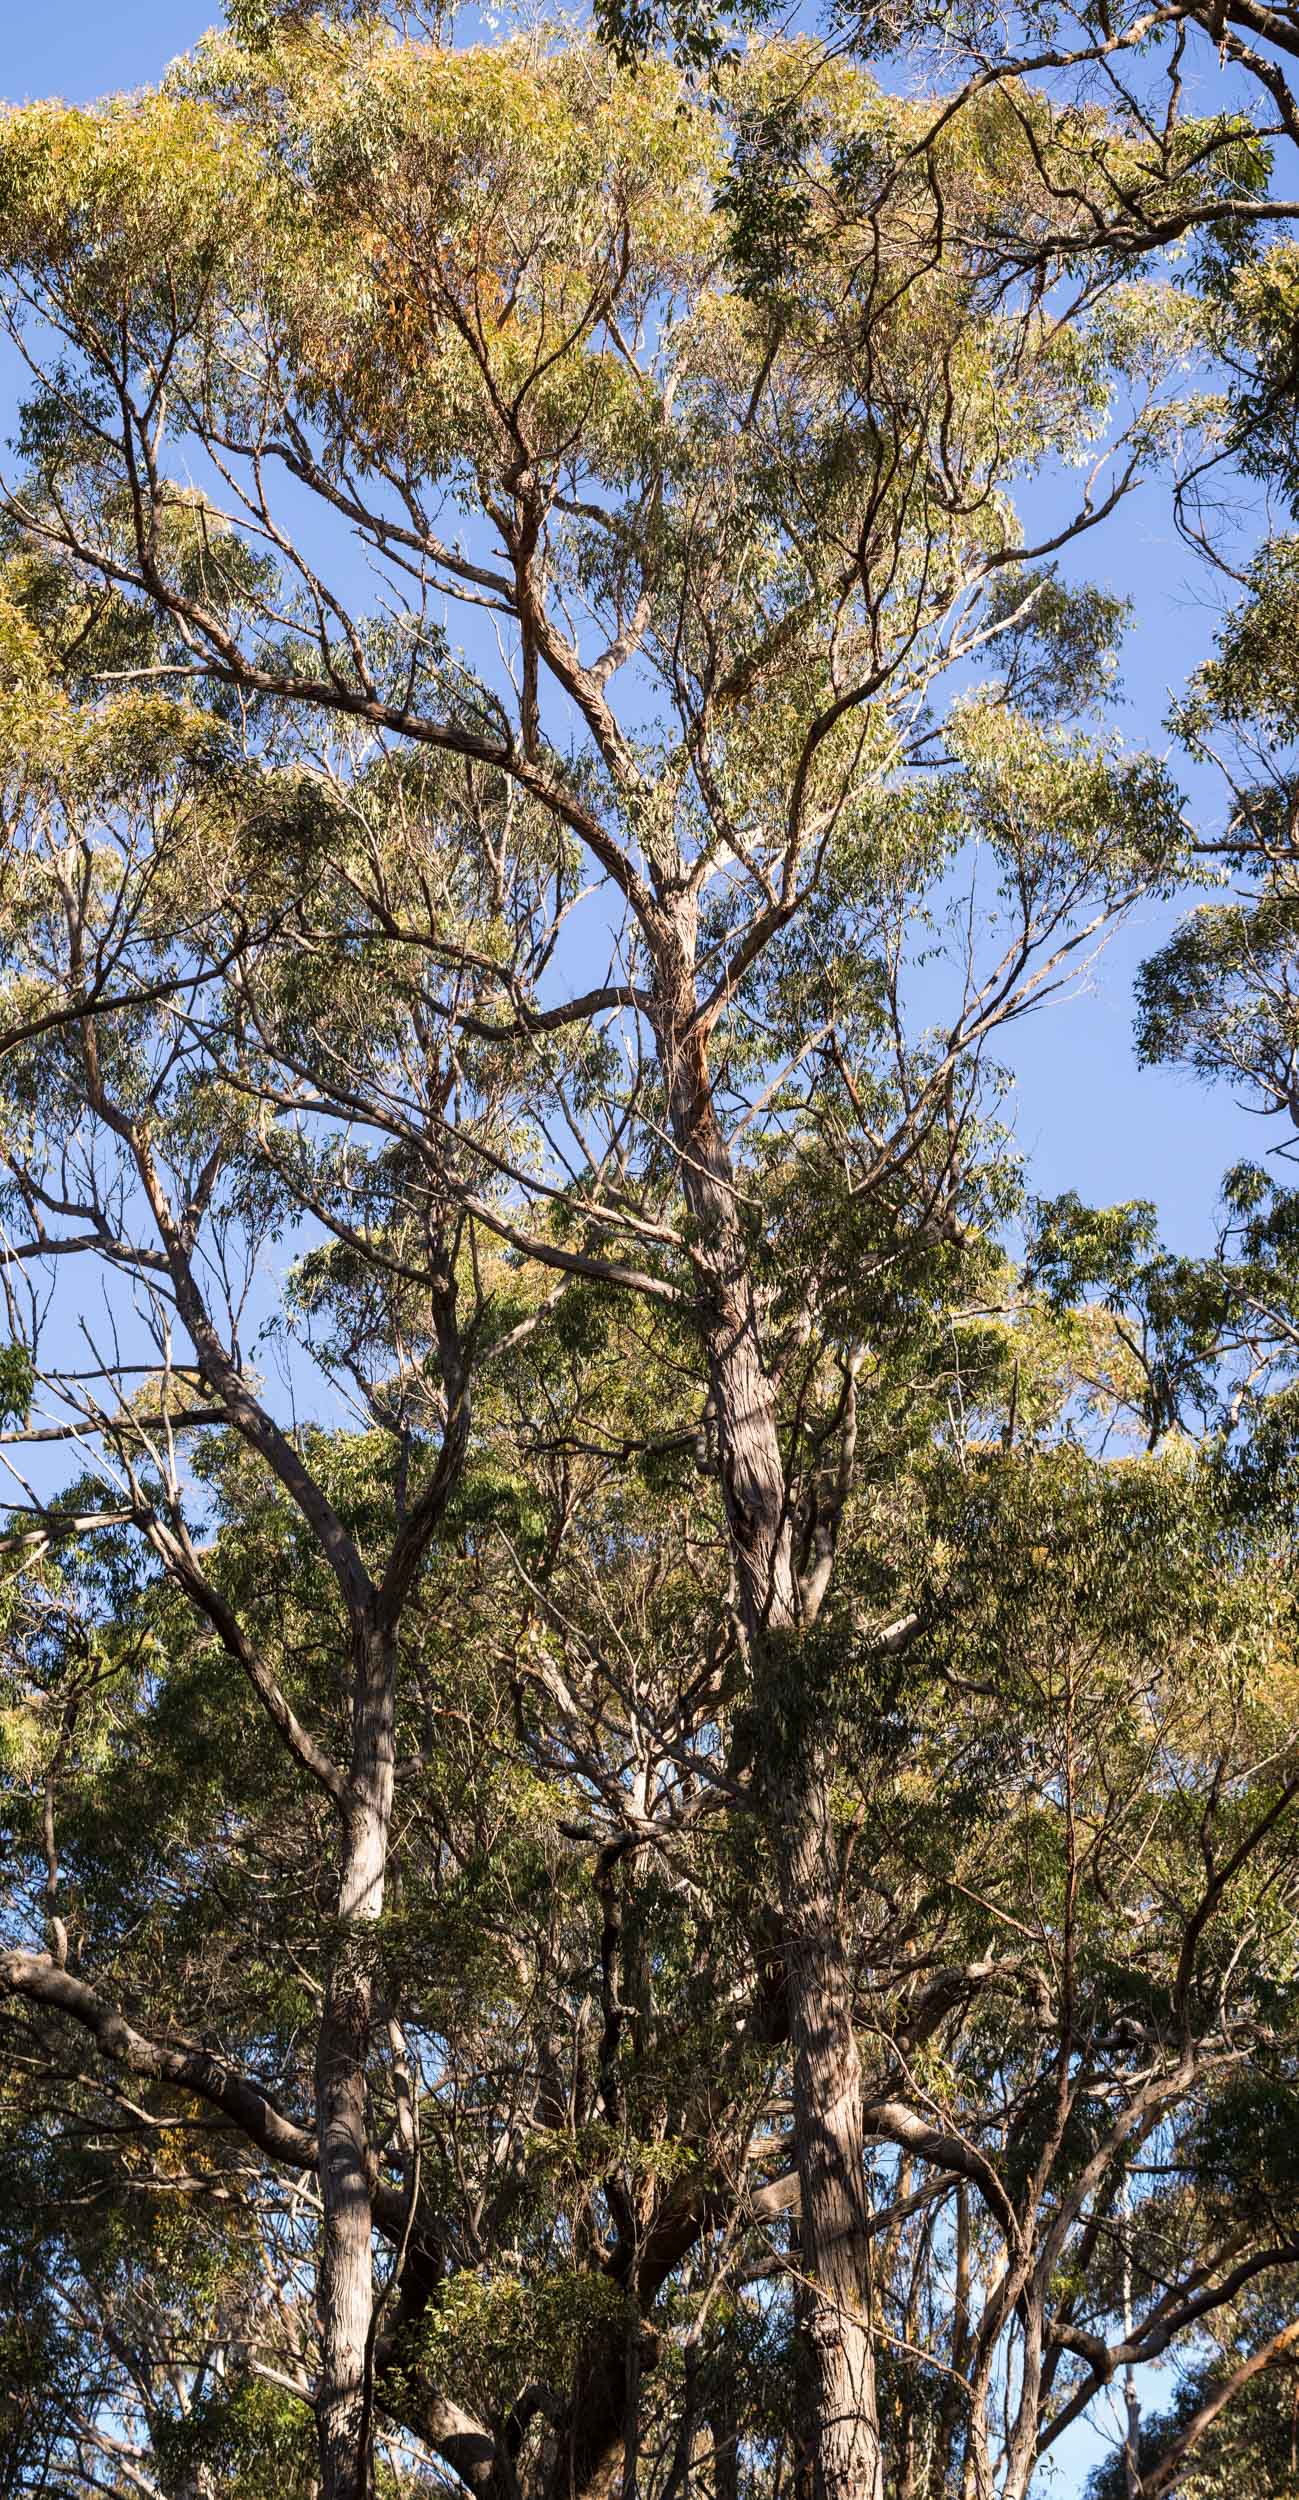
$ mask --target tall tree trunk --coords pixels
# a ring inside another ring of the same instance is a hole
[[[803,2330],[810,2355],[813,2408],[813,2490],[817,2500],[882,2500],[882,2464],[869,2303],[868,2210],[865,2185],[861,2071],[852,2017],[852,1977],[838,1914],[837,1860],[830,1805],[833,1764],[815,1730],[804,1735],[795,1764],[784,1774],[777,1802],[779,1867],[792,2053],[795,2148],[802,2200]]]
[[[709,2426],[712,2447],[714,2500],[740,2500],[740,2444],[738,2411],[733,2378],[715,2396],[710,2409]]]
[[[837,1914],[838,1866],[830,1802],[832,1760],[819,1728],[810,1723],[792,1734],[769,1788],[775,1831],[789,2024],[794,2056],[794,2125],[802,2204],[805,2324],[811,2364],[811,2442],[816,2500],[882,2500],[882,2470],[867,2287],[869,2261],[860,2069],[853,2027],[851,1973]],[[779,1726],[789,1722],[789,1649],[799,1633],[799,1606],[775,1395],[763,1359],[752,1263],[730,1152],[715,1111],[705,1031],[696,1015],[694,915],[682,908],[666,930],[655,960],[657,1035],[683,1192],[693,1226],[699,1316],[709,1367],[724,1499],[758,1706],[766,1699]]]
[[[331,1959],[317,2041],[316,2095],[323,2219],[318,2288],[322,2349],[317,2415],[322,2500],[371,2500],[373,2485],[372,2397],[368,2381],[374,2296],[372,2244],[374,2165],[370,2142],[367,2067],[379,1969],[378,1921],[382,1915],[393,1789],[395,1644],[375,1631],[358,1634],[349,1815],[338,1896],[336,1945]]]

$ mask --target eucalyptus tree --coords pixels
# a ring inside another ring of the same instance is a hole
[[[1265,2490],[1287,2500],[1296,2482],[1295,2389],[1293,2354],[1296,2330],[1290,2303],[1272,2293],[1239,2301],[1214,2328],[1213,2349],[1199,2368],[1187,2374],[1172,2403],[1146,2427],[1134,2454],[1142,2491],[1157,2500],[1195,2492],[1210,2500],[1243,2489]],[[1116,2459],[1095,2478],[1096,2500],[1123,2500],[1127,2459]]]
[[[1264,2114],[1289,2100],[1294,2050],[1288,1990],[1297,1763],[1287,1671],[1290,1519],[1286,1502],[1255,1510],[1249,1531],[1213,1463],[1153,1457],[1108,1466],[1065,1446],[971,1467],[961,1489],[974,1514],[958,1549],[968,1586],[951,1638],[935,1642],[934,1665],[946,1712],[970,1716],[978,1802],[939,1819],[907,1790],[891,1809],[912,1824],[902,1849],[937,1887],[977,1969],[1007,1957],[991,1987],[1010,2002],[954,1991],[934,2034],[930,2121],[956,2140],[929,2156],[975,2187],[967,2283],[952,2306],[936,2303],[936,2359],[954,2378],[918,2372],[912,2439],[940,2455],[931,2488],[1020,2494],[1072,2423],[1110,2382],[1231,2319],[1254,2288],[1285,2303],[1299,2252],[1287,2155]],[[900,2270],[912,2308],[894,2332],[911,2345],[926,2314],[915,2263]],[[1265,2333],[1255,2346],[1258,2372],[1284,2353]],[[889,2025],[896,2074],[906,2073],[912,2050]],[[942,2456],[953,2415],[963,2419],[960,2457]],[[969,2021],[964,2054],[948,2045],[952,2021]],[[990,2176],[968,2166],[974,2148],[989,2159]]]
[[[835,1640],[914,1641],[917,1609],[833,1632],[836,1549],[871,1425],[879,1279],[931,1309],[1008,1197],[979,1141],[979,1066],[995,1029],[1037,1002],[1173,857],[1178,806],[1157,770],[1058,727],[1059,684],[1092,696],[1115,617],[1065,603],[1041,562],[1112,509],[1185,421],[1176,398],[1200,339],[1193,297],[1107,271],[1063,303],[1041,279],[1073,251],[1051,222],[1075,133],[1025,123],[993,88],[959,120],[792,46],[758,49],[706,111],[661,62],[622,76],[596,47],[542,33],[468,51],[298,11],[206,46],[156,94],[85,114],[40,105],[7,116],[0,140],[0,231],[15,339],[32,370],[9,527],[72,629],[59,647],[89,683],[193,691],[288,800],[243,790],[283,945],[233,943],[246,857],[227,879],[219,1016],[169,1004],[121,1098],[75,954],[41,966],[59,1029],[73,1034],[39,1109],[63,1159],[85,1122],[128,1173],[67,1188],[20,1137],[14,1185],[36,1222],[9,1267],[29,1274],[58,1214],[175,1308],[196,1383],[292,1494],[330,1562],[364,1668],[346,1774],[267,1684],[271,1718],[352,1834],[337,1924],[337,2060],[322,2049],[325,2356],[320,2412],[326,2493],[365,2489],[372,2189],[361,2085],[387,1834],[397,1619],[461,1459],[468,1401],[457,1259],[471,1239],[687,1319],[703,1358],[696,1427],[729,1567],[728,1617],[758,1721],[777,1734],[761,1774],[777,1872],[819,2491],[880,2493],[859,2062],[838,1897],[831,1721],[796,1707]],[[365,1266],[428,1297],[414,1345],[438,1348],[443,1446],[380,1568],[371,1568],[247,1376],[234,1320],[216,1329],[194,1268],[199,1226],[245,1242],[280,1204],[311,1215]],[[777,206],[797,244],[761,277],[727,266],[714,197],[751,121],[796,78],[805,92]],[[948,913],[949,989],[927,1029],[908,1016],[918,918]],[[1035,548],[1014,516],[1014,486],[1045,471],[1080,477]],[[893,168],[867,211],[823,180],[843,152]],[[152,1087],[187,1161],[167,1189],[141,1101]],[[127,1496],[164,1541],[181,1496],[166,1452],[160,1509],[127,1469]],[[1006,227],[1043,238],[1022,281],[1003,264]],[[955,214],[934,251],[934,162]]]
[[[1249,566],[1244,596],[1224,620],[1214,656],[1199,670],[1173,720],[1198,761],[1213,769],[1228,803],[1225,825],[1204,831],[1196,845],[1209,897],[1199,900],[1139,974],[1137,1039],[1143,1060],[1181,1065],[1204,1083],[1226,1086],[1258,1125],[1263,1153],[1243,1159],[1225,1175],[1216,1263],[1199,1284],[1201,1362],[1217,1329],[1224,1352],[1230,1351],[1228,1418],[1236,1422],[1246,1401],[1270,1419],[1267,1436],[1276,1461],[1289,1436],[1295,1351],[1299,1346],[1299,1203],[1290,1173],[1299,1121],[1299,842],[1296,831],[1295,686],[1291,647],[1295,613],[1294,544],[1273,536]],[[1166,1296],[1168,1335],[1196,1289],[1188,1263],[1183,1295]]]
[[[1033,713],[1069,655],[1067,606],[1015,639],[1015,709],[983,699],[952,729],[948,773],[886,794],[869,835],[911,878],[870,896],[860,833],[809,901],[806,944],[774,943],[747,990],[752,1055],[730,1074],[801,1574],[836,1593],[754,1677],[716,1492],[725,1450],[662,1146],[537,1202],[538,1137],[654,1118],[650,1074],[499,1028],[560,926],[574,860],[497,780],[446,783],[442,762],[302,740],[293,718],[104,683],[155,662],[146,618],[29,552],[8,573],[6,1206],[12,1462],[73,1452],[77,1478],[17,1491],[5,1733],[13,1921],[37,1919],[45,1950],[6,1942],[5,2269],[49,2287],[14,2340],[16,2487],[310,2491],[360,2371],[353,2469],[400,2487],[440,2470],[488,2500],[620,2487],[785,2490],[807,2460],[804,2104],[792,2097],[780,1796],[814,1741],[826,1763],[835,1929],[860,2080],[860,2174],[882,2468],[896,2492],[1022,2496],[1034,2467],[1112,2374],[1251,2317],[1291,2279],[1297,2243],[1271,2107],[1292,2092],[1293,1755],[1284,1483],[1166,1452],[1120,1466],[1054,1442],[1078,1394],[1140,1403],[1118,1320],[1077,1310],[1090,1271],[1060,1224],[1035,1257],[1056,1304],[1028,1297],[995,1238],[1015,1185],[1005,1147],[935,1043],[904,1044],[902,915],[973,819],[1020,873],[1005,912],[1055,907],[1029,840],[1160,832],[1163,783],[1045,737]],[[380,1919],[339,1920],[349,1816],[316,1767],[346,1760],[360,1710],[338,1540],[382,1591],[411,1521],[433,1514],[386,1652],[392,1779]],[[371,1998],[353,2066],[364,2167],[361,2336],[329,2270],[329,2048],[337,1979],[361,1954]],[[295,1423],[307,1349],[352,1407],[347,1429]],[[769,1032],[817,1035],[816,1081],[783,1064],[764,1104]],[[244,1346],[286,1354],[286,1430]],[[272,1303],[264,1260],[278,1227],[293,1269]],[[1271,2363],[1266,2332],[1236,2362],[1255,2394]],[[456,935],[411,937],[412,896]],[[914,1115],[936,1063],[943,1118]]]
[[[360,847],[344,960],[376,937],[437,967],[446,1067],[497,1050],[531,1059],[539,1114],[526,1142],[448,1137],[447,1102],[408,1112],[409,1070],[356,1084],[285,1039],[290,1007],[242,979],[224,1088],[240,1090],[244,1048],[276,1061],[261,1097],[284,1118],[373,1118],[427,1191],[544,1265],[688,1312],[700,1345],[736,1636],[759,1713],[782,1725],[831,1586],[871,1368],[834,1250],[878,1273],[920,1251],[955,1251],[971,1220],[972,1074],[986,1045],[1168,861],[1175,810],[1159,776],[1033,719],[1050,603],[1037,560],[1112,510],[1176,425],[1177,380],[1199,337],[1194,300],[1157,283],[1089,283],[1066,310],[1041,280],[1070,130],[1027,128],[995,92],[916,151],[936,108],[781,45],[736,68],[716,115],[659,62],[623,78],[595,48],[545,34],[463,52],[296,11],[249,43],[213,41],[153,95],[87,114],[40,106],[9,115],[0,144],[0,230],[15,335],[35,374],[8,511],[21,539],[155,627],[143,682],[207,686],[251,726],[274,704],[301,745],[380,739],[399,821],[434,859],[459,808],[494,811],[497,890],[471,909]],[[818,2481],[826,2495],[879,2492],[859,2073],[837,1891],[829,1744],[811,1714],[768,1781],[794,2079]],[[798,245],[760,285],[728,270],[713,195],[747,117],[798,77],[806,92],[781,212]],[[989,869],[936,1031],[907,1030],[907,927],[927,895],[934,910],[973,829]],[[808,1241],[809,1285],[787,1261],[773,1301],[747,1144],[769,1101],[780,1106],[791,1242]],[[366,2302],[357,2282],[343,2397],[321,2402],[327,2490],[359,2489]],[[577,869],[595,892],[546,943],[517,897],[516,822],[570,896]],[[1034,550],[1014,518],[1014,482],[1064,462],[1082,477]],[[899,161],[885,201],[861,217],[821,176],[843,149]],[[1001,651],[1026,697],[939,707],[940,681]],[[232,1406],[233,1374],[187,1284],[180,1309],[207,1393]],[[825,1224],[800,1176],[801,1125],[844,1178]],[[1007,225],[1048,239],[1018,288],[996,257]],[[336,2191],[366,2231],[356,2102]],[[277,1143],[270,1160],[339,1229],[327,1192]],[[931,159],[961,207],[934,253]],[[583,936],[608,972],[567,978]],[[903,792],[908,767],[929,768],[935,800]],[[344,1599],[371,1602],[339,1543]],[[346,813],[354,762],[328,768]],[[362,1879],[377,1900],[378,1843]]]
[[[133,623],[20,559],[10,580],[4,762],[8,843],[5,1274],[17,1345],[10,1406],[20,1411],[38,1378],[48,1404],[16,1437],[91,1461],[79,1497],[20,1476],[10,1551],[31,1564],[68,1539],[132,1529],[248,1684],[277,1739],[334,1817],[332,1940],[315,2033],[315,2130],[285,2125],[259,2085],[193,2044],[169,2048],[139,2036],[73,1967],[59,1893],[58,1766],[100,1677],[75,1663],[92,1636],[77,1634],[61,1681],[63,1718],[44,1806],[46,1949],[5,1955],[5,1984],[34,2005],[78,2022],[131,2069],[208,2098],[270,2156],[318,2166],[322,2193],[320,2427],[326,2477],[354,2469],[372,2347],[374,2214],[411,2218],[407,2196],[378,2182],[369,2135],[367,2083],[395,1767],[395,1710],[403,1616],[463,1468],[470,1437],[472,1360],[489,1298],[464,1244],[466,1216],[431,1179],[349,1145],[338,1113],[275,1165],[257,1147],[267,1108],[243,1009],[273,933],[312,910],[311,856],[329,794],[250,756],[234,721],[157,692],[118,690],[91,702],[59,663],[66,630],[83,668],[119,657]],[[248,1341],[270,1316],[255,1305],[258,1265],[303,1204],[346,1245],[371,1241],[368,1290],[354,1293],[338,1341],[328,1337],[328,1279],[310,1290],[327,1366],[392,1453],[385,1503],[361,1531],[314,1467],[289,1411],[260,1382]],[[253,1469],[291,1505],[334,1590],[334,1664],[323,1724],[294,1705],[292,1672],[269,1654],[266,1627],[207,1568],[194,1436],[233,1434]],[[422,1024],[396,981],[382,1006],[359,964],[348,983],[335,953],[321,981],[307,943],[294,947],[285,1013],[299,1048],[338,1065],[354,1032],[371,1060],[413,1050],[434,1121],[466,1069],[450,1066],[427,983]],[[476,1106],[484,1138],[507,1117],[509,1073],[500,1055]],[[473,843],[441,869],[445,890],[476,877]],[[61,1281],[90,1260],[100,1292]],[[400,1298],[413,1240],[420,1282]]]
[[[1229,1082],[1254,1113],[1281,1125],[1281,1151],[1299,1124],[1299,1001],[1296,997],[1296,862],[1299,852],[1294,746],[1299,707],[1291,644],[1299,585],[1294,540],[1274,536],[1252,561],[1243,598],[1225,620],[1214,655],[1199,672],[1174,719],[1189,748],[1215,770],[1230,807],[1226,829],[1206,836],[1198,847],[1207,866],[1237,886],[1228,899],[1203,901],[1144,969],[1141,979],[1139,1041],[1144,1056],[1184,1064],[1204,1080]]]
[[[880,2419],[890,2492],[1019,2495],[1079,2414],[1123,2371],[1221,2339],[1232,2360],[1175,2427],[1182,2456],[1228,2437],[1237,2395],[1272,2401],[1299,2241],[1293,2194],[1295,1838],[1288,1499],[1251,1498],[1187,1449],[1114,1463],[1058,1441],[1079,1352],[1099,1371],[1097,1326],[998,1294],[956,1323],[936,1310],[926,1374],[914,1325],[896,1327],[839,1556],[848,1604],[866,1629],[907,1588],[934,1628],[905,1658],[841,1636],[807,1698],[834,1742],[843,1935],[860,2049]],[[641,2490],[788,2493],[802,2475],[800,2204],[764,1770],[771,1748],[725,1634],[725,1563],[696,1459],[697,1401],[685,1334],[583,1283],[503,1363],[501,1431],[484,1427],[404,1624],[381,2008],[368,2074],[384,2283],[373,2353],[381,2487],[421,2489],[435,2471],[485,2495],[619,2488],[629,2455]],[[5,1743],[13,1896],[45,1893],[48,1806],[75,2005],[21,1989],[7,2000],[2,2231],[10,2276],[47,2287],[10,2343],[27,2431],[15,2489],[102,2477],[172,2495],[312,2490],[316,2391],[314,2037],[331,1955],[329,1816],[186,1596],[125,1527],[70,1536],[12,1592]],[[330,1570],[235,1432],[213,1427],[194,1468],[208,1495],[204,1565],[322,1729],[346,1718]],[[377,1538],[391,1511],[391,1454],[381,1434],[311,1432],[303,1452],[358,1539]],[[1171,2432],[1149,2423],[1141,2454],[1173,2462]]]

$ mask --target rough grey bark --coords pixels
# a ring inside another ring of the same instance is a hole
[[[709,2411],[709,2435],[711,2441],[715,2500],[740,2500],[739,2424],[733,2379],[729,2376],[714,2399]]]
[[[789,2028],[794,2057],[794,2133],[802,2200],[805,2322],[812,2376],[811,2443],[816,2500],[882,2500],[882,2471],[870,2316],[861,2077],[852,2020],[851,1975],[837,1917],[837,1860],[830,1806],[830,1761],[814,1726],[795,1734],[771,1783]],[[759,1700],[770,1660],[786,1658],[801,1617],[775,1393],[763,1359],[753,1268],[730,1151],[715,1109],[705,1026],[697,1010],[694,906],[677,906],[655,955],[655,1016],[669,1112],[693,1234],[699,1317],[707,1356],[728,1527],[733,1548],[740,1612]],[[780,1694],[770,1694],[778,1718],[784,1715]]]
[[[802,2200],[803,2320],[814,2389],[812,2490],[819,2500],[882,2500],[882,2466],[869,2300],[869,2219],[865,2185],[862,2075],[852,2018],[851,1972],[837,1911],[837,1862],[830,1807],[831,1763],[813,1736],[781,1788],[779,1853],[790,2028],[794,2059],[794,2136]]]

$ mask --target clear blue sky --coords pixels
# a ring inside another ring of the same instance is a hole
[[[1170,910],[1152,907],[1113,941],[1083,996],[1053,1006],[1021,1028],[1014,1053],[1019,1092],[1013,1118],[1038,1188],[1048,1194],[1072,1186],[1097,1203],[1148,1195],[1158,1202],[1167,1233],[1178,1247],[1201,1248],[1209,1237],[1219,1174],[1230,1161],[1265,1149],[1271,1138],[1222,1094],[1207,1093],[1173,1072],[1137,1070],[1130,1037],[1134,969],[1171,924]],[[1214,590],[1177,539],[1162,496],[1152,489],[1130,503],[1119,523],[1088,541],[1075,570],[1138,601],[1138,618],[1125,649],[1120,726],[1129,744],[1160,746],[1168,701],[1206,650],[1212,631]],[[0,89],[11,102],[52,94],[76,101],[150,82],[214,20],[217,0],[9,0]],[[1109,2421],[1064,2443],[1041,2489],[1061,2499],[1082,2489],[1087,2468],[1114,2442],[1115,2425]],[[0,372],[0,433],[7,431],[4,375]],[[1168,2381],[1151,2385],[1151,2401],[1167,2401]]]
[[[216,19],[220,0],[106,0],[8,0],[0,76],[5,98],[13,102],[57,94],[71,101],[85,101],[105,92],[155,81],[166,62],[188,47]]]

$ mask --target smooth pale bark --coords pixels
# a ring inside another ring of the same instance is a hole
[[[319,2166],[323,2214],[318,2290],[322,2342],[317,2414],[322,2500],[370,2500],[373,2484],[370,2370],[374,2299],[372,2248],[375,2165],[370,2142],[367,2067],[379,1963],[378,1921],[382,1915],[394,1776],[395,1642],[373,1631],[358,1636],[349,1814],[337,1905],[338,1935],[327,1981],[317,2043],[316,2077]]]
[[[396,1539],[384,1588],[376,1590],[353,1539],[297,1448],[262,1406],[212,1322],[193,1269],[190,1217],[180,1220],[168,1197],[147,1131],[109,1098],[103,1080],[94,1020],[81,1027],[88,1099],[107,1127],[127,1145],[154,1221],[178,1309],[207,1385],[218,1395],[233,1426],[276,1475],[310,1529],[335,1577],[351,1623],[353,1647],[352,1756],[346,1783],[299,1723],[222,1600],[199,1583],[187,1541],[172,1537],[165,1550],[169,1568],[210,1617],[244,1667],[288,1750],[328,1792],[343,1815],[344,1835],[336,1913],[337,1937],[328,1969],[316,2053],[317,2147],[323,2214],[318,2289],[322,2361],[316,2402],[322,2500],[370,2500],[373,2484],[370,2374],[374,2306],[372,2244],[377,2173],[369,2142],[367,2064],[376,1985],[395,1765],[396,1619],[462,1456],[467,1417],[450,1279],[443,1280],[438,1319],[439,1348],[454,1360],[448,1432],[431,1487]]]
[[[812,2375],[811,2449],[816,2500],[881,2500],[882,2478],[873,2348],[867,2297],[869,2254],[865,2192],[861,2077],[853,2027],[851,1975],[837,1917],[837,1857],[830,1806],[831,1764],[813,1726],[795,1736],[768,1790],[774,1816],[789,2027],[794,2056],[794,2132],[802,2202],[804,2284],[802,2304]],[[758,1703],[772,1656],[786,1662],[800,1615],[775,1395],[764,1364],[750,1252],[730,1152],[715,1109],[705,1030],[696,1010],[694,906],[678,904],[654,953],[655,1018],[670,1118],[689,1215],[725,1505]],[[787,1718],[787,1704],[774,1688],[770,1697],[778,1726]]]

